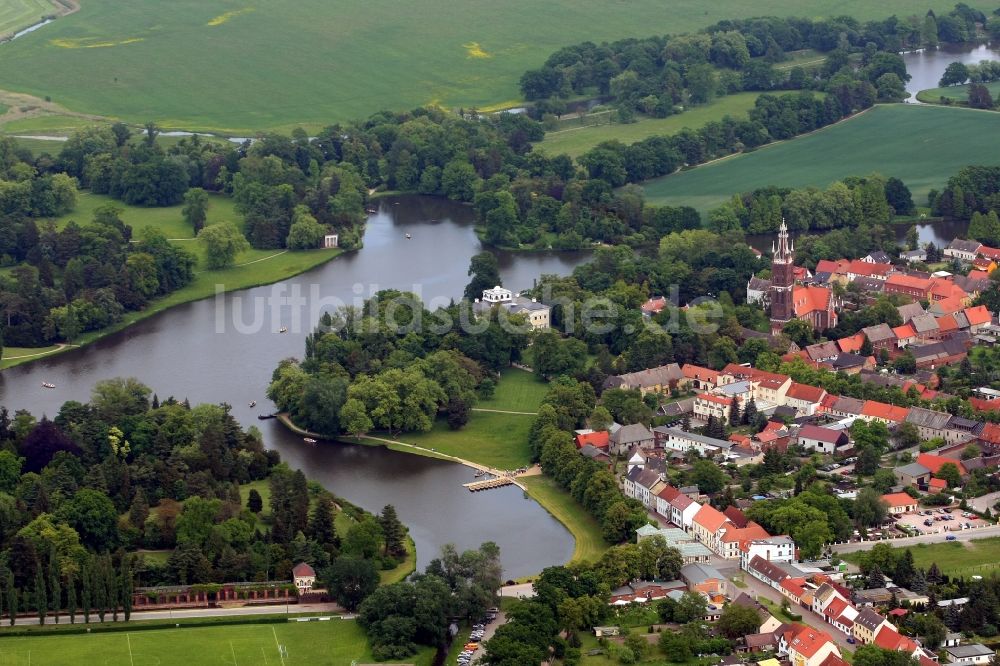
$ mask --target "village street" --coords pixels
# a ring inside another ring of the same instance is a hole
[[[722,575],[732,581],[734,576],[741,575],[746,588],[733,587],[732,596],[738,596],[741,591],[755,599],[762,597],[771,601],[779,607],[785,598],[777,591],[745,572],[741,572],[736,561],[728,560],[724,566],[719,562],[713,563]],[[819,615],[808,609],[792,604],[792,612],[802,615],[802,622],[808,625],[822,630],[828,633],[841,649],[847,649],[853,652],[856,646],[847,641],[847,636],[828,623]],[[778,617],[778,621],[784,621],[782,617]]]

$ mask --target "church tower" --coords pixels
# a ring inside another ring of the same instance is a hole
[[[776,244],[772,243],[772,268],[770,294],[770,300],[772,331],[780,332],[783,325],[794,317],[793,298],[794,276],[794,245],[789,243],[787,226],[782,219]]]

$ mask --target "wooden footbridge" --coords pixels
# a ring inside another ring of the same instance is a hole
[[[462,485],[467,488],[472,492],[507,486],[515,483],[515,477],[512,475],[503,475],[497,477],[471,482]]]

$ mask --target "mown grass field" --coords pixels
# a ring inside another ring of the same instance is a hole
[[[921,544],[907,548],[912,552],[915,566],[926,569],[935,562],[945,575],[968,577],[972,575],[988,576],[1000,572],[1000,536],[966,542],[942,542],[931,544]],[[841,555],[848,561],[857,562],[857,553]]]
[[[495,395],[490,400],[483,400],[476,404],[477,409],[493,409],[498,410],[536,412],[548,390],[547,384],[541,381],[532,373],[514,368],[509,368],[502,371]]]
[[[62,666],[90,666],[94,664],[109,666],[186,666],[193,664],[228,664],[232,666],[309,665],[350,666],[355,663],[374,663],[366,637],[355,621],[335,618],[328,621],[296,622],[274,624],[188,627],[126,632],[18,637],[5,638],[0,631],[0,663],[13,666],[33,664],[58,664]],[[420,666],[430,666],[434,652],[425,649],[415,657],[388,663],[414,663]],[[278,645],[286,646],[287,657],[279,656]]]
[[[917,99],[922,102],[929,103],[939,103],[941,97],[960,102],[967,102],[969,85],[960,85],[941,88],[934,88],[920,91],[917,95]],[[984,84],[995,101],[1000,94],[1000,81]]]
[[[376,0],[360,6],[349,0],[275,0],[257,4],[242,0],[176,0],[166,5],[158,0],[85,0],[80,11],[5,46],[0,65],[0,88],[42,96],[73,110],[116,117],[138,123],[153,119],[163,126],[241,132],[263,128],[316,127],[360,117],[384,108],[403,109],[430,104],[488,109],[518,102],[518,79],[526,69],[537,67],[558,47],[587,40],[599,41],[698,30],[720,19],[766,15],[850,15],[863,20],[949,9],[951,0],[930,0],[916,8],[910,0],[843,0],[833,5],[823,0],[722,0],[707,4],[698,0],[633,0],[627,4],[597,0],[511,0],[501,5],[483,0],[463,3],[459,9],[448,0],[417,0],[405,3]]]
[[[850,175],[865,175],[875,171],[900,178],[912,191],[916,205],[924,205],[929,189],[942,187],[950,176],[966,165],[991,165],[1000,163],[1000,114],[965,109],[897,104],[878,106],[860,115],[814,133],[648,182],[643,187],[651,203],[693,206],[703,213],[719,205],[735,193],[771,185],[793,187],[815,186],[826,187],[834,181]]]
[[[667,135],[675,133],[684,128],[698,129],[709,122],[720,120],[727,115],[743,118],[754,105],[759,93],[740,93],[719,98],[704,106],[694,106],[680,114],[661,119],[643,117],[635,123],[625,124],[578,125],[574,128],[574,123],[587,123],[589,118],[584,117],[576,121],[566,121],[560,130],[547,133],[543,141],[536,144],[536,148],[553,155],[566,153],[573,157],[577,157],[602,142],[616,139],[625,144],[633,143],[655,135]]]
[[[53,4],[48,0],[3,0],[0,4],[0,37],[9,35],[38,22],[45,16],[54,13]]]
[[[534,416],[484,412],[473,412],[467,425],[460,430],[451,430],[444,419],[438,419],[431,431],[423,433],[406,433],[394,439],[404,443],[435,450],[440,453],[472,461],[498,469],[511,470],[530,464],[530,448],[528,436]]]

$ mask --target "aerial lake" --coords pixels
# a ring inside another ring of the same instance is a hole
[[[54,417],[65,400],[86,401],[95,381],[118,376],[134,376],[152,388],[162,399],[172,395],[195,403],[230,403],[234,415],[246,426],[255,425],[262,430],[266,447],[280,451],[282,458],[337,494],[374,512],[392,503],[414,537],[421,569],[447,542],[468,549],[490,539],[500,545],[505,579],[525,576],[571,559],[575,542],[565,528],[515,486],[472,494],[460,485],[474,479],[471,469],[457,464],[371,446],[324,442],[312,449],[273,420],[257,421],[257,414],[274,409],[264,395],[273,369],[282,358],[302,356],[305,337],[315,323],[310,312],[356,302],[383,288],[417,291],[426,303],[444,304],[463,295],[470,257],[484,249],[474,232],[471,208],[440,199],[408,196],[378,200],[378,211],[369,218],[362,251],[345,254],[324,265],[275,285],[242,291],[175,307],[83,348],[0,372],[0,403],[12,411],[21,408]],[[497,253],[505,286],[515,290],[528,288],[541,273],[567,274],[587,259],[587,253]],[[297,291],[308,301],[303,308],[267,306],[267,298]],[[263,314],[261,327],[253,326],[254,314]],[[42,388],[43,381],[55,384],[55,390]],[[240,313],[241,324],[234,323],[233,312]]]

